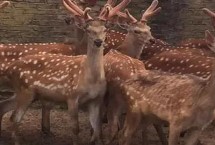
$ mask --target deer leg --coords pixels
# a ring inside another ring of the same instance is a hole
[[[1,137],[2,125],[2,123],[3,115],[0,115],[0,137]]]
[[[89,104],[89,117],[91,125],[93,129],[93,134],[91,138],[90,144],[95,144],[96,139],[97,140],[99,145],[100,145],[104,144],[102,138],[102,131],[101,127],[102,129],[101,120],[101,111],[100,113],[101,107],[101,103],[100,99],[94,101]]]
[[[128,114],[127,112],[125,123],[123,128],[123,132],[124,131],[120,140],[120,145],[130,145],[132,138],[138,127],[141,121],[141,114],[139,113],[133,113],[129,112]]]
[[[23,116],[25,113],[28,107],[33,101],[34,99],[32,93],[30,91],[24,90],[23,92],[17,93],[17,105],[15,110],[12,114],[11,117],[12,123],[13,121],[12,126],[12,137],[15,143],[15,145],[19,145],[19,138],[17,134],[18,130],[18,128],[19,124],[23,117]]]
[[[47,103],[43,102],[42,105],[42,124],[41,122],[42,126],[42,132],[45,134],[50,134],[50,114],[51,106]]]
[[[7,99],[0,102],[0,135],[1,137],[1,133],[2,121],[3,115],[8,112],[15,109],[16,105],[16,101],[15,96],[11,96],[13,97]]]
[[[169,132],[169,142],[168,140],[169,145],[178,145],[179,141],[179,139],[181,131],[178,127],[177,125],[171,124],[170,123]]]
[[[78,114],[78,103],[77,101],[73,99],[69,99],[67,102],[68,107],[68,111],[71,117],[72,129],[72,135],[73,145],[79,145],[79,139],[78,135],[79,133],[79,129]]]
[[[148,131],[147,124],[145,122],[141,122],[142,124],[142,135],[143,145],[148,145],[148,136],[147,135]]]
[[[119,105],[115,105],[114,103],[109,103],[107,115],[108,121],[109,131],[110,129],[109,134],[110,132],[110,138],[107,144],[111,144],[115,138],[119,130],[119,116],[121,111],[120,110]]]
[[[158,124],[154,124],[154,128],[156,129],[157,133],[162,144],[163,145],[168,145],[168,142],[164,132],[163,131],[162,126]]]
[[[201,129],[194,129],[189,132],[190,135],[186,138],[185,143],[185,145],[198,145],[196,144],[200,141],[198,139],[201,133]]]

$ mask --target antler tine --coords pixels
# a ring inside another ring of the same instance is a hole
[[[68,4],[66,5],[70,5],[68,6],[73,9],[78,13],[83,16],[84,12],[81,8],[78,7],[75,3],[70,0],[63,0]]]
[[[121,12],[119,11],[128,5],[131,1],[132,0],[123,0],[122,2],[113,8],[108,5],[105,5],[98,17],[99,19],[104,20],[105,20],[117,14],[118,15],[120,16],[121,14],[121,17],[126,17],[125,14],[124,14]],[[107,3],[111,2],[111,0],[109,0]]]
[[[150,17],[154,15],[161,10],[161,7],[156,8],[158,4],[158,0],[154,0],[147,10],[146,10],[142,16],[141,21],[145,21],[144,22],[148,20]]]
[[[0,9],[1,9],[11,4],[9,1],[3,1],[0,5]]]
[[[112,8],[115,4],[117,0],[108,0],[104,6],[101,10],[100,15],[99,13],[99,17],[103,17],[103,15],[107,15],[104,13],[108,13],[106,11],[108,7],[109,11],[111,10],[109,9],[113,9]]]
[[[136,23],[137,21],[137,19],[131,15],[128,9],[126,9],[125,12],[127,16],[127,17],[130,21],[132,23]]]
[[[89,13],[91,10],[92,9],[88,7],[86,8],[85,8],[83,16],[85,20],[92,20],[93,19],[89,14]]]
[[[86,8],[84,11],[79,8],[75,3],[69,0],[63,0],[64,5],[68,10],[74,14],[82,17],[86,20],[92,20],[92,17],[88,14],[91,9],[90,8]]]
[[[110,9],[109,16],[107,17],[111,17],[117,14],[131,2],[131,0],[124,0],[116,6],[111,10]]]
[[[80,16],[82,15],[73,9],[63,0],[63,4],[65,8],[75,15]]]
[[[136,23],[137,21],[137,19],[131,15],[128,9],[125,9],[125,13],[121,12],[117,12],[119,13],[117,14],[119,17],[120,18],[121,17],[125,19],[130,23]]]

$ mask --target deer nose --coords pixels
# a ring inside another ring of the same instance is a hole
[[[96,39],[95,41],[94,39],[94,44],[98,47],[100,47],[102,45],[103,41],[100,39]]]

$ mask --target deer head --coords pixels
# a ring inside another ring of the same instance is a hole
[[[128,33],[132,34],[138,40],[142,42],[148,41],[153,38],[150,31],[150,27],[147,24],[147,22],[149,19],[151,17],[161,10],[161,8],[156,8],[158,4],[158,0],[154,0],[147,10],[143,13],[142,17],[139,21],[131,15],[129,11],[126,8],[125,14],[120,16],[123,16],[127,22],[127,26]]]
[[[156,8],[158,4],[158,0],[154,0],[150,6],[143,14],[140,20],[139,21],[134,17],[132,16],[128,10],[121,14],[118,21],[119,25],[120,26],[128,31],[128,33],[123,44],[119,47],[119,50],[125,54],[130,56],[134,58],[139,58],[143,48],[147,43],[151,41],[154,42],[154,39],[151,33],[150,28],[146,23],[149,18],[157,13],[162,8]]]
[[[10,6],[10,2],[8,1],[3,1],[2,3],[1,1],[0,8],[1,9],[2,9],[8,6],[9,4]]]
[[[75,18],[76,25],[81,29],[85,31],[88,37],[88,45],[92,45],[97,46],[92,48],[97,48],[102,46],[104,39],[105,41],[106,33],[106,28],[105,26],[106,22],[110,20],[113,16],[117,15],[118,12],[128,4],[131,0],[125,0],[113,8],[111,9],[108,7],[110,2],[109,0],[100,13],[98,17],[94,18],[91,17],[89,13],[90,12],[90,8],[86,8],[85,10],[82,10],[78,7],[72,2],[68,0],[64,0],[63,3],[66,8],[72,13],[74,14]]]

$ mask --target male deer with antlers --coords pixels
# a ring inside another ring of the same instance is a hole
[[[8,79],[5,77],[7,73],[6,72],[7,68],[15,61],[27,55],[40,54],[52,53],[57,54],[69,55],[86,54],[87,40],[87,33],[84,35],[86,35],[83,39],[84,43],[81,44],[83,45],[72,46],[59,43],[36,43],[16,44],[12,45],[14,44],[1,45],[0,52],[1,50],[0,57],[1,55],[0,62],[2,63],[0,66],[0,76],[3,76],[0,81],[1,89],[3,89],[9,91],[13,88],[4,85],[9,84],[11,83],[9,82],[8,84]],[[42,113],[42,130],[45,134],[50,132],[50,117],[49,119],[50,113],[50,109],[49,105],[45,104],[43,104]],[[0,123],[1,123],[3,115],[7,112],[14,109],[15,99],[16,98],[10,98],[0,102]],[[109,0],[106,5],[108,5],[112,2]],[[1,124],[0,126],[0,134],[1,132]]]
[[[68,106],[68,110],[71,116],[73,144],[75,145],[79,143],[78,134],[79,130],[78,123],[78,108],[84,105],[88,108],[90,118],[90,122],[94,131],[91,139],[91,143],[95,142],[97,139],[102,143],[101,139],[100,108],[106,88],[106,84],[103,63],[103,42],[105,39],[105,21],[109,20],[113,16],[130,2],[129,0],[124,0],[110,11],[108,9],[104,9],[97,18],[93,19],[89,14],[89,8],[86,8],[83,12],[79,7],[69,0],[63,0],[65,7],[72,13],[76,15],[81,25],[86,31],[88,35],[88,48],[86,56],[81,56],[73,57],[57,55],[38,55],[25,57],[16,62],[8,68],[10,78],[14,84],[14,87],[16,91],[16,108],[12,115],[13,125],[13,138],[16,144],[20,144],[17,135],[18,125],[28,107],[34,99],[67,102]],[[57,66],[59,67],[52,67]]]
[[[21,44],[1,44],[0,47],[0,63],[1,61],[0,70],[0,92],[2,96],[6,94],[13,94],[14,90],[11,89],[10,83],[7,77],[4,77],[7,75],[6,71],[9,66],[15,61],[23,57],[28,55],[39,54],[55,54],[72,55],[76,55],[82,53],[81,49],[77,49],[75,45],[73,44],[68,45],[63,43],[25,43]],[[15,99],[13,95],[12,98],[7,99],[0,102],[0,136],[1,134],[1,126],[2,118],[5,113],[14,109],[14,103]],[[42,115],[42,130],[45,134],[50,132],[50,122],[48,117],[45,117],[50,115],[50,110],[49,112],[50,107],[46,104],[43,104]],[[9,4],[9,1],[4,1],[1,6],[2,8]],[[84,6],[82,5],[82,3],[78,5]]]
[[[120,51],[112,50],[105,55],[105,69],[108,86],[107,90],[108,94],[107,98],[105,98],[108,103],[107,111],[108,121],[111,131],[111,136],[109,144],[111,144],[118,131],[119,125],[120,127],[119,119],[122,113],[126,109],[125,105],[128,101],[126,97],[121,93],[119,89],[121,85],[121,81],[124,81],[131,78],[135,73],[140,72],[144,73],[145,69],[144,65],[141,61],[131,58],[131,57],[135,58],[139,58],[142,50],[142,46],[149,42],[153,38],[151,34],[149,26],[146,25],[146,22],[149,18],[160,10],[160,8],[156,8],[158,4],[158,0],[154,0],[149,8],[145,12],[142,16],[141,20],[137,21],[129,12],[130,11],[126,10],[126,14],[120,15],[127,21],[127,25],[128,33],[126,36],[125,40],[120,47],[116,49]],[[163,145],[167,145],[167,142],[160,126],[155,124],[155,127],[161,140]],[[120,52],[121,52],[127,55],[122,55]]]
[[[105,54],[110,51],[108,50],[115,49],[116,49],[123,52],[133,51],[132,53],[134,54],[136,50],[136,49],[140,49],[139,52],[142,50],[139,46],[143,46],[144,47],[143,49],[145,50],[146,48],[150,50],[152,48],[158,47],[162,45],[167,45],[169,44],[159,39],[153,39],[153,44],[151,43],[147,43],[142,42],[143,40],[137,41],[137,40],[135,41],[139,44],[137,48],[134,48],[130,43],[129,46],[126,46],[126,44],[129,40],[128,36],[129,37],[136,37],[131,35],[134,35],[135,35],[133,31],[133,34],[131,29],[130,31],[128,27],[120,27],[128,32],[125,32],[109,29],[107,31],[106,39],[104,47],[105,47]],[[125,19],[127,16],[130,20],[129,24],[133,23],[130,21],[138,21],[133,17],[134,18],[129,18],[130,17],[125,15],[127,14],[120,13],[120,17],[124,19]],[[74,18],[73,17],[69,17],[65,19],[66,23],[69,25],[73,22]],[[110,8],[114,6],[116,2],[117,1],[111,1],[106,4],[108,4]],[[86,44],[84,39],[81,39],[78,44],[82,44],[82,46],[86,45]],[[128,26],[128,24],[124,23],[127,24],[123,26]],[[124,43],[125,39],[127,39],[126,42],[125,41]],[[144,45],[141,44],[141,42],[143,43]],[[121,47],[119,50],[118,47]],[[142,27],[144,26],[140,26],[138,27]],[[72,43],[71,42],[67,41],[70,43]],[[80,37],[83,38],[85,37]],[[120,21],[119,23],[121,23]],[[71,41],[73,42],[75,41]],[[82,51],[84,51],[83,49]],[[129,36],[130,35],[132,36]],[[133,48],[135,49],[132,49]],[[125,49],[127,50],[124,50]]]

